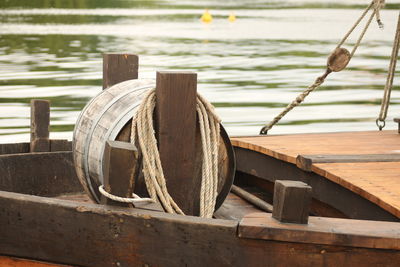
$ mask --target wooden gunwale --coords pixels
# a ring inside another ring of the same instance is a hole
[[[323,229],[312,226],[316,229],[309,238],[307,230],[292,225],[280,223],[260,225],[256,227],[249,227],[246,217],[242,222],[175,215],[144,210],[115,207],[20,194],[16,193],[0,191],[0,254],[24,258],[30,258],[57,263],[87,266],[175,266],[179,265],[198,266],[209,264],[216,266],[272,266],[312,264],[316,266],[336,266],[341,263],[350,266],[378,265],[393,266],[400,260],[400,224],[396,223],[344,220],[355,226],[344,231],[341,225],[334,226],[336,218],[321,218],[326,222],[320,225]],[[267,237],[244,234],[244,229],[259,231],[260,227],[271,234]],[[325,237],[322,242],[315,242],[315,235],[321,235]],[[300,236],[308,236],[306,240],[301,240]],[[366,227],[375,224],[377,228]]]
[[[241,221],[230,220],[206,219],[188,216],[186,217],[144,210],[113,207],[78,201],[36,196],[10,192],[0,191],[0,255],[34,259],[55,263],[86,266],[110,266],[114,265],[127,266],[176,266],[181,265],[202,266],[206,264],[222,266],[261,266],[298,265],[335,266],[339,264],[356,266],[373,265],[394,266],[400,259],[399,237],[400,225],[376,221],[377,228],[363,232],[359,230],[376,222],[366,221],[356,221],[346,232],[337,227],[332,227],[333,222],[325,224],[331,233],[329,238],[319,242],[311,239],[317,234],[328,235],[318,228],[308,239],[302,240],[298,236],[308,236],[308,230],[300,229],[293,229],[293,225],[281,223],[262,225],[262,232],[267,231],[271,236],[256,236],[261,227],[248,227],[246,213],[253,208],[249,207],[237,216],[245,218]],[[16,178],[16,189],[24,184],[27,176],[24,169],[30,170],[32,176],[38,175],[34,182],[39,188],[48,182],[44,179],[40,179],[40,174],[46,169],[34,168],[36,160],[47,158],[45,167],[59,163],[58,168],[47,173],[48,177],[53,177],[55,171],[63,172],[70,168],[71,152],[46,152],[44,153],[28,153],[1,155],[0,159],[12,159],[18,163],[17,177],[11,172],[9,176]],[[74,174],[61,176],[64,184],[78,181]],[[243,227],[254,228],[251,235],[243,235]],[[75,192],[76,187],[64,187],[64,193]],[[57,156],[61,156],[68,161],[56,160]],[[390,234],[382,234],[383,227]],[[318,220],[318,217],[312,217],[309,221]],[[29,193],[40,194],[41,190]],[[345,220],[349,225],[354,220]],[[332,220],[328,218],[324,218],[326,223]],[[5,177],[1,175],[0,182]],[[243,158],[239,157],[239,164]]]
[[[347,157],[347,161],[342,159],[338,164],[331,161],[324,163],[313,163],[311,166],[311,171],[349,190],[374,203],[395,216],[400,219],[400,178],[398,174],[400,171],[400,162],[397,154],[400,153],[400,135],[395,131],[373,132],[358,132],[336,133],[312,134],[300,134],[273,136],[241,137],[232,138],[232,144],[238,148],[246,149],[260,153],[290,164],[296,164],[296,158],[301,155],[352,155],[356,154],[363,155],[374,154],[375,159],[381,157],[383,161],[389,161],[381,155],[394,155],[390,161],[393,162],[382,162],[364,159],[365,162],[358,162],[350,157]],[[279,177],[282,179],[288,179],[284,177]]]

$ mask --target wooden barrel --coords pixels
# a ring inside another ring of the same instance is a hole
[[[103,157],[106,141],[110,140],[129,141],[131,121],[142,99],[150,89],[155,88],[155,80],[136,79],[126,81],[115,85],[103,91],[91,100],[84,108],[79,117],[75,126],[73,138],[73,152],[76,171],[78,177],[81,183],[87,192],[96,202],[100,202],[101,195],[98,189],[99,186],[103,184]],[[221,129],[219,153],[219,174],[218,193],[216,209],[220,206],[228,194],[234,178],[235,162],[233,151],[229,138],[221,124]],[[201,176],[201,160],[202,154],[199,134],[197,134],[196,141],[196,166],[193,176]],[[136,178],[135,187],[135,192],[143,196],[143,173]]]

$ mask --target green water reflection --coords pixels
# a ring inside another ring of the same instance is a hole
[[[20,135],[28,136],[29,118],[29,104],[32,98],[49,99],[52,107],[52,131],[64,134],[69,138],[77,115],[91,97],[101,91],[102,54],[109,52],[126,52],[139,54],[141,63],[140,72],[142,77],[153,78],[156,70],[163,69],[186,71],[195,71],[199,73],[199,91],[211,100],[226,123],[231,134],[243,133],[256,134],[260,126],[275,115],[325,70],[326,58],[345,29],[337,29],[338,35],[333,38],[328,35],[315,36],[308,23],[315,16],[322,22],[321,15],[335,10],[336,14],[330,24],[335,31],[336,20],[341,20],[344,10],[349,21],[353,21],[353,11],[357,13],[366,6],[363,1],[307,1],[185,1],[76,0],[72,1],[50,0],[10,0],[0,2],[0,126],[0,142],[8,141]],[[364,42],[354,61],[344,73],[336,74],[294,113],[295,117],[282,121],[281,125],[293,133],[297,129],[308,130],[307,125],[331,124],[332,128],[319,130],[328,131],[337,130],[344,125],[359,125],[360,130],[367,129],[378,111],[390,53],[392,37],[384,36]],[[393,14],[398,14],[394,10],[400,8],[399,3],[389,3],[383,17],[390,26],[394,24]],[[215,11],[214,22],[208,26],[200,23],[199,18],[205,7]],[[399,112],[400,87],[396,83],[393,90],[392,113]],[[271,34],[275,36],[251,34],[258,27],[271,27]],[[305,24],[304,38],[294,38],[296,24]],[[237,12],[237,22],[229,23],[226,18],[231,11]],[[319,106],[331,111],[313,118],[312,114],[319,114]],[[283,12],[286,16],[279,17],[273,12]],[[16,30],[10,33],[8,27]]]

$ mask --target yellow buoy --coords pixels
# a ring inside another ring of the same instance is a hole
[[[228,19],[230,22],[234,22],[236,19],[236,17],[234,13],[232,12],[231,12],[228,18]]]
[[[205,23],[209,23],[212,22],[212,16],[209,12],[207,8],[201,17],[201,21]]]

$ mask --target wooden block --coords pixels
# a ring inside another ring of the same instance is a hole
[[[123,197],[132,197],[132,193],[134,188],[134,178],[138,172],[138,166],[137,161],[138,153],[136,148],[132,143],[116,141],[106,141],[103,164],[104,176],[104,182],[103,184],[105,191],[116,196]],[[101,203],[111,205],[129,207],[131,204],[125,203],[117,202],[102,196]]]
[[[51,152],[62,151],[72,151],[72,142],[69,141],[65,139],[51,139],[50,142],[50,150]]]
[[[312,165],[319,163],[345,163],[368,162],[395,162],[400,161],[400,154],[398,153],[396,154],[356,154],[334,155],[327,154],[317,155],[301,155],[297,156],[296,161],[296,165],[301,169],[307,171],[312,171]]]
[[[281,222],[304,224],[307,224],[308,220],[309,212],[309,208],[311,201],[311,187],[304,183],[299,181],[277,180],[275,182],[273,205],[273,209],[272,216],[276,219]]]
[[[50,115],[50,102],[46,100],[40,100],[36,99],[31,101],[31,127],[30,152],[46,152],[50,151],[49,133]]]
[[[398,133],[400,133],[400,118],[394,118],[394,122],[398,123]]]
[[[138,69],[139,59],[137,55],[129,54],[103,54],[103,90],[111,86],[124,81],[132,79],[138,79]]]
[[[156,89],[156,135],[158,140],[160,157],[169,192],[172,197],[185,214],[192,215],[199,215],[198,207],[201,183],[201,178],[194,179],[195,165],[194,166],[195,159],[196,117],[197,77],[197,73],[157,72]]]

